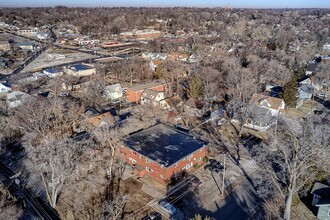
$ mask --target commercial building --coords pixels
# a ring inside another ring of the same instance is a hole
[[[90,76],[95,74],[96,72],[96,67],[95,69],[93,65],[82,64],[78,64],[76,65],[64,68],[64,71],[65,73],[80,77],[86,76]]]
[[[137,30],[130,32],[124,32],[120,34],[121,37],[125,39],[137,39],[141,40],[146,39],[151,39],[155,38],[160,37],[161,33],[160,31],[146,29],[144,30]]]

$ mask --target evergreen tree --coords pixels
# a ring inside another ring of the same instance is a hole
[[[189,84],[188,92],[188,96],[189,98],[198,99],[202,94],[202,83],[200,77],[198,75],[194,75]]]
[[[298,84],[296,78],[292,78],[291,80],[284,85],[283,91],[280,95],[280,99],[281,97],[284,101],[286,105],[286,106],[291,107],[295,107],[296,105],[298,93]]]

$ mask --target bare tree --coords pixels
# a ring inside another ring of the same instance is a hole
[[[32,187],[36,188],[41,181],[43,187],[43,191],[47,199],[52,207],[55,208],[58,200],[58,197],[62,191],[69,179],[73,177],[73,171],[75,168],[75,159],[78,159],[77,155],[79,155],[78,152],[80,145],[74,141],[68,140],[64,140],[57,143],[52,142],[42,146],[34,147],[28,143],[25,146],[29,153],[27,158],[25,164],[31,175],[31,179],[29,183]]]
[[[123,219],[123,213],[125,205],[127,200],[127,196],[122,196],[120,195],[111,201],[104,201],[103,206],[103,216],[99,219],[106,220],[118,220]]]
[[[256,148],[254,152],[266,152],[266,154],[260,155],[255,159],[263,165],[265,172],[268,172],[275,186],[281,195],[285,200],[284,219],[290,219],[291,206],[293,198],[305,184],[309,180],[313,179],[316,172],[317,171],[329,172],[323,168],[329,166],[328,156],[330,152],[329,146],[330,142],[330,130],[328,125],[329,121],[329,114],[322,117],[310,117],[300,124],[296,122],[283,118],[278,121],[277,131],[275,137],[269,142],[273,143],[269,145],[263,144]]]
[[[23,133],[32,135],[36,133],[35,140],[37,141],[46,142],[56,140],[60,140],[65,137],[72,135],[73,131],[73,126],[78,120],[82,111],[81,106],[74,102],[67,103],[62,100],[63,99],[56,98],[52,99],[40,99],[36,100],[34,99],[30,101],[23,106],[19,107],[14,113],[13,117],[12,117],[15,121],[17,126],[21,129]]]

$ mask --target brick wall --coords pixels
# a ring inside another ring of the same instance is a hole
[[[190,171],[194,169],[193,166],[198,163],[199,165],[203,163],[203,159],[206,155],[206,146],[196,151],[189,155],[184,159],[182,159],[175,164],[167,168],[163,168],[157,163],[153,161],[149,160],[144,156],[124,146],[120,148],[120,153],[124,161],[128,163],[133,167],[133,160],[139,165],[140,165],[145,169],[139,173],[141,177],[145,174],[148,175],[156,180],[161,183],[166,184],[166,180],[170,178],[175,172],[179,173],[183,171],[183,170]],[[187,164],[189,168],[187,170]]]

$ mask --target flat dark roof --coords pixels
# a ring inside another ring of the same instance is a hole
[[[169,126],[160,123],[153,126],[143,130],[137,132],[132,134],[124,140],[125,145],[131,149],[148,158],[166,167],[168,167],[199,149],[208,143],[207,142],[197,139],[190,135],[184,132],[178,130]]]
[[[93,67],[86,65],[82,64],[78,64],[71,67],[72,68],[73,68],[77,71],[81,71],[86,70],[94,68]]]

